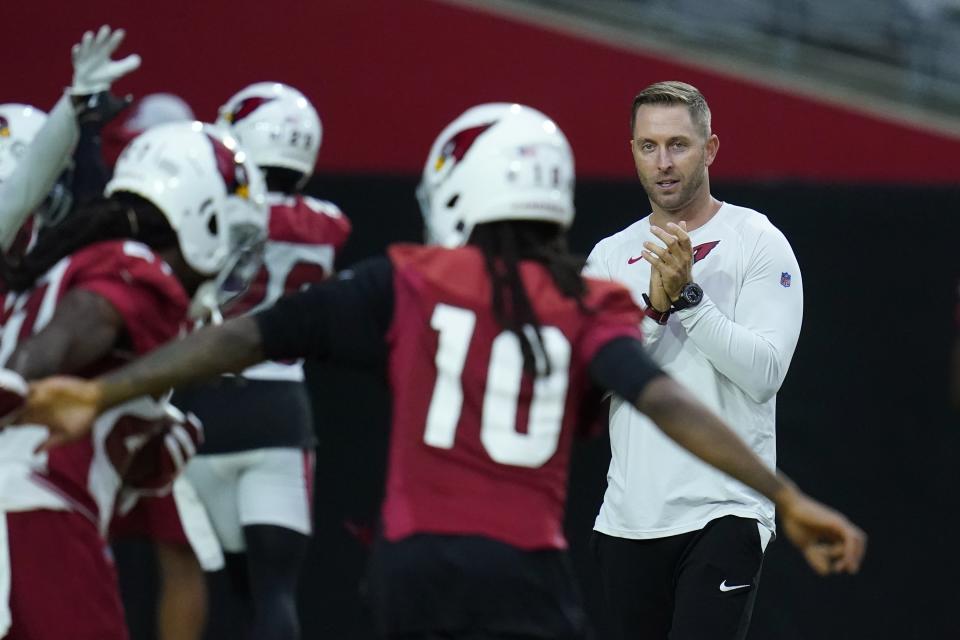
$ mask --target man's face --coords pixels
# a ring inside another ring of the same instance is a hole
[[[714,159],[719,143],[715,134],[706,139],[694,123],[686,105],[643,105],[638,108],[631,146],[638,176],[645,191],[654,205],[667,212],[679,211],[688,205],[706,183],[707,169]]]

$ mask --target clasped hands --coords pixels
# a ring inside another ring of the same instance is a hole
[[[678,224],[669,222],[666,230],[651,224],[651,231],[665,246],[649,241],[644,242],[642,255],[651,265],[649,296],[652,308],[664,313],[669,310],[673,302],[679,299],[682,287],[692,281],[693,252],[690,238],[686,230],[686,223],[682,221]]]

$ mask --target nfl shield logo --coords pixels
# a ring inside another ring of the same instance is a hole
[[[780,279],[780,284],[786,288],[791,286],[791,275],[787,272],[782,272]]]

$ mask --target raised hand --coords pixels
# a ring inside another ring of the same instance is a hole
[[[82,96],[95,94],[109,90],[113,82],[139,67],[141,63],[140,57],[134,53],[120,60],[112,60],[111,57],[123,40],[125,33],[121,28],[113,32],[109,26],[103,25],[95,35],[89,31],[84,33],[81,42],[72,47],[72,56],[74,75],[70,93],[75,96]]]
[[[668,223],[668,232],[656,226],[651,226],[651,232],[664,243],[664,247],[649,241],[644,243],[645,250],[642,255],[651,263],[652,270],[659,272],[664,290],[671,303],[679,299],[680,291],[684,285],[692,281],[693,252],[689,236],[686,231],[685,222],[678,224]]]
[[[650,275],[650,282],[648,295],[652,307],[659,312],[665,312],[669,310],[671,306],[671,300],[664,289],[661,274],[659,269],[651,268]]]

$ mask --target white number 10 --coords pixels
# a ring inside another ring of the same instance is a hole
[[[503,464],[534,468],[541,466],[551,458],[558,448],[566,399],[571,349],[570,343],[557,327],[540,327],[544,345],[551,364],[551,374],[535,378],[527,432],[516,431],[516,417],[523,371],[523,356],[517,336],[509,331],[503,331],[493,340],[482,409],[480,440],[493,461]],[[431,318],[431,327],[439,332],[438,346],[435,359],[437,377],[427,417],[423,441],[430,446],[445,449],[453,448],[463,403],[462,375],[476,322],[476,314],[470,310],[438,303]]]

